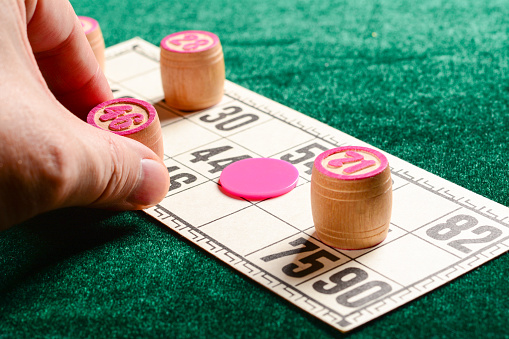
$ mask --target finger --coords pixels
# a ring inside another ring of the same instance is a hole
[[[169,188],[169,175],[166,167],[160,158],[151,150],[137,141],[108,132],[83,123],[71,115],[52,112],[61,118],[51,121],[49,129],[57,132],[45,132],[50,136],[45,141],[43,158],[50,161],[48,165],[42,164],[43,168],[54,168],[58,170],[52,173],[48,171],[53,176],[57,176],[52,192],[49,196],[53,197],[49,209],[53,209],[70,206],[87,206],[122,210],[143,209],[154,205],[161,201],[167,193]],[[41,102],[48,100],[48,104],[42,104],[38,107],[47,107],[51,110],[58,109],[50,105],[51,99],[41,98]],[[43,116],[50,116],[51,112],[43,112]],[[66,111],[60,105],[59,110]]]
[[[156,204],[164,198],[168,191],[170,183],[167,168],[158,156],[152,151],[140,143],[131,139],[123,137],[83,124],[76,124],[73,134],[80,134],[79,153],[72,147],[65,152],[70,152],[73,165],[68,168],[70,181],[65,189],[61,190],[64,194],[60,197],[63,201],[56,201],[58,207],[64,206],[85,206],[126,210],[147,208]]]
[[[163,199],[169,188],[169,176],[166,168],[158,156],[148,148],[133,140],[100,130],[82,122],[57,104],[42,91],[37,96],[37,85],[28,84],[23,90],[32,95],[30,101],[5,102],[4,106],[7,110],[20,112],[19,116],[6,118],[2,122],[9,125],[9,129],[0,129],[0,148],[0,205],[3,211],[0,215],[0,230],[46,211],[69,206],[84,206],[122,210],[141,209],[154,205]]]
[[[27,34],[35,57],[48,86],[55,96],[64,106],[84,121],[88,111],[96,105],[113,97],[106,79],[103,74],[82,29],[81,24],[68,0],[39,0],[34,4],[28,6],[27,15]]]

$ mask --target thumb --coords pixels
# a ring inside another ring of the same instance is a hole
[[[3,96],[2,107],[6,112],[16,112],[16,114],[3,114],[0,126],[0,211],[0,230],[8,227],[41,213],[59,208],[73,206],[85,206],[123,210],[144,208],[154,205],[164,198],[169,188],[169,176],[166,168],[161,160],[153,151],[136,141],[101,130],[85,123],[64,109],[56,100],[42,94],[27,80],[24,87],[12,94]],[[29,101],[15,98],[18,91],[22,98],[31,97]]]
[[[80,151],[74,149],[66,150],[78,156],[73,158],[74,164],[70,166],[69,181],[57,204],[61,206],[84,206],[124,210],[141,209],[155,205],[163,199],[168,192],[170,181],[166,167],[160,158],[151,150],[139,142],[101,130],[77,121],[76,127],[79,131],[80,139],[78,143]]]

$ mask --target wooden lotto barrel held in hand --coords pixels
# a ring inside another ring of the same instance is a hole
[[[185,111],[194,111],[207,108],[216,104],[222,99],[224,87],[225,71],[223,53],[219,38],[213,33],[202,31],[185,31],[172,34],[162,39],[161,44],[161,55],[160,60],[162,81],[166,104],[171,107]]]
[[[101,68],[104,73],[105,67],[105,44],[101,29],[98,23],[95,19],[89,17],[79,16],[80,21],[93,52]]]
[[[313,218],[315,225],[315,229],[320,240],[326,244],[341,249],[360,249],[375,246],[386,238],[390,222],[392,206],[392,181],[387,159],[383,154],[375,150],[365,147],[346,146],[329,150],[319,155],[315,160],[312,171],[311,188],[311,201]]]
[[[153,151],[163,160],[164,154],[164,150],[162,134],[160,123],[156,110],[150,103],[141,100],[130,98],[120,98],[107,101],[100,104],[93,108],[89,113],[86,121],[91,125],[118,135],[124,136],[142,143]]]

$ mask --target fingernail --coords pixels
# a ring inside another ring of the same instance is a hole
[[[167,169],[158,162],[150,159],[143,159],[141,162],[141,172],[137,187],[133,191],[130,195],[127,200],[130,203],[144,207],[152,206],[160,202],[165,196],[168,190],[169,176]]]

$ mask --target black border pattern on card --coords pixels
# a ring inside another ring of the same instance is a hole
[[[502,238],[456,262],[412,284],[403,287],[348,314],[341,314],[265,270],[238,254],[170,211],[159,205],[146,210],[147,213],[227,264],[309,313],[343,331],[351,330],[432,290],[500,255],[509,250],[509,237]],[[288,124],[317,138],[336,146],[344,145],[356,139],[317,121],[299,113],[298,118],[292,117],[296,112],[290,109],[232,83],[228,82],[225,85],[225,95],[250,107]],[[482,203],[488,199],[480,197],[475,202],[462,194],[458,187],[447,187],[433,182],[434,175],[430,174],[430,178],[421,177],[404,168],[391,168],[391,174],[453,203],[491,220],[506,228],[509,228],[509,215],[500,215]],[[154,61],[159,62],[159,52],[158,48],[139,38],[134,38],[107,50],[107,58],[111,59],[129,52],[135,52]],[[247,90],[248,96],[244,95]]]

